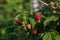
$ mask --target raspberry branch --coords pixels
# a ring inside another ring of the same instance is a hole
[[[56,7],[54,6],[52,6],[46,3],[41,0],[38,1],[46,6],[49,6],[54,9],[56,9]]]

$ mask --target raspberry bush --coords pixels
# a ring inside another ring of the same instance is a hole
[[[36,5],[32,3],[36,1],[37,3],[37,1],[35,0],[0,0],[0,40],[60,40],[60,0],[51,0],[53,1],[49,0],[48,1],[46,0],[38,0],[38,2],[37,4],[36,2]]]

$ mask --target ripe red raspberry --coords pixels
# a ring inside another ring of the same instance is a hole
[[[36,35],[37,34],[37,30],[35,28],[33,31],[32,29],[32,34]]]
[[[36,13],[36,15],[35,16],[37,21],[41,19],[41,14],[40,13]]]

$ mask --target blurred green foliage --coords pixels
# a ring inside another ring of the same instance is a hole
[[[56,13],[53,13],[54,10],[49,9],[48,7],[44,7],[44,8],[42,8],[42,11],[39,12],[42,14],[41,16],[43,17],[41,18],[41,23],[40,24],[39,23],[36,23],[36,21],[35,22],[34,15],[35,15],[35,12],[32,13],[34,14],[33,16],[30,15],[30,5],[31,3],[30,3],[30,0],[0,0],[0,40],[60,40],[60,34],[59,33],[60,31],[58,32],[56,31],[56,29],[58,27],[60,28],[60,5],[59,6],[58,9],[55,10],[56,11]],[[29,36],[29,32],[23,30],[23,28],[21,26],[15,25],[15,23],[14,23],[14,19],[18,14],[21,14],[20,18],[21,17],[20,21],[23,19],[27,23],[30,21],[30,23],[32,24],[32,29],[34,29],[36,24],[39,24],[39,25],[36,26],[41,29],[38,34],[38,36],[35,37],[35,36],[32,35],[32,34]],[[51,1],[53,1],[53,2],[59,2],[59,4],[60,4],[60,0],[49,0],[47,1],[47,0],[43,0],[44,2],[46,2],[46,3],[50,3]],[[44,28],[43,33],[45,33],[43,37],[40,36],[43,35],[40,32],[42,30],[40,27],[43,27]],[[26,20],[29,19],[29,21]],[[43,25],[42,24],[43,24]],[[40,25],[40,26],[39,26]],[[42,26],[41,25],[42,25]],[[59,30],[60,30],[60,29]]]

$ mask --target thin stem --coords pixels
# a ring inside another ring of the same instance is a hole
[[[41,0],[38,1],[46,6],[50,6],[51,8],[55,9],[57,8],[46,3]]]
[[[39,2],[47,6],[49,5],[41,0],[39,0]]]

